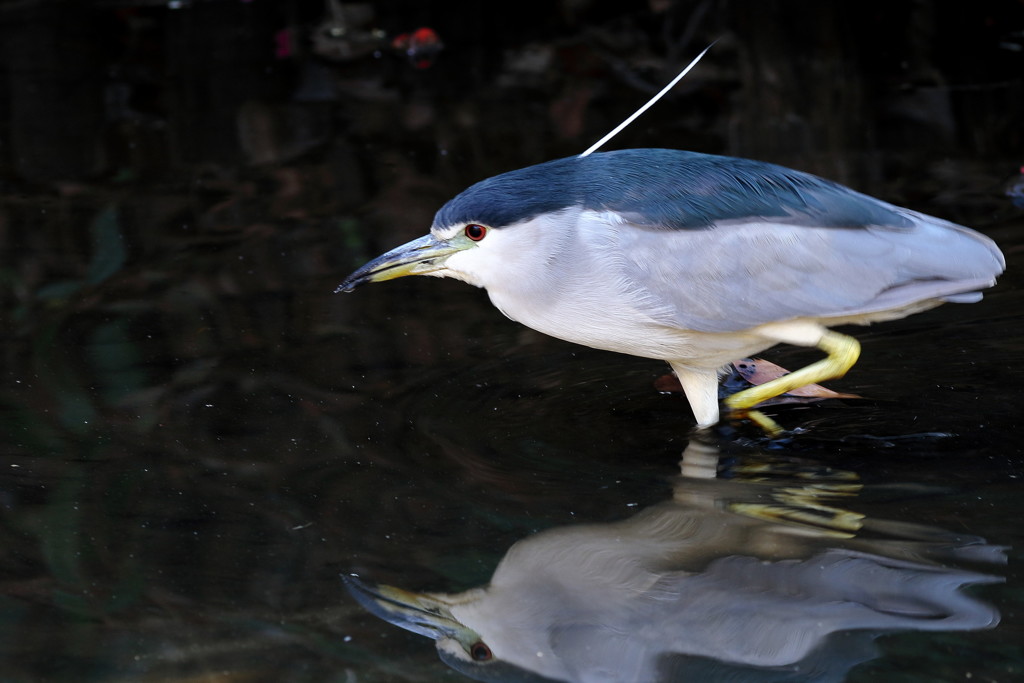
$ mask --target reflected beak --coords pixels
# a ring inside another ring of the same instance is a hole
[[[458,639],[469,631],[451,615],[450,606],[441,600],[427,594],[420,594],[385,585],[371,585],[352,575],[347,575],[342,577],[350,593],[362,606],[375,615],[388,622],[405,629],[433,639],[452,638]]]
[[[437,240],[433,235],[429,234],[394,249],[369,262],[353,273],[340,284],[335,292],[350,292],[356,287],[365,283],[383,281],[411,275],[426,274],[444,269],[447,258],[453,254],[474,245],[469,240],[463,242],[456,238],[446,241]]]

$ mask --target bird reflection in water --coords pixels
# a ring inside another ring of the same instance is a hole
[[[415,593],[346,576],[349,591],[366,608],[387,621],[435,640],[441,658],[453,668],[480,681],[596,681],[641,682],[693,680],[794,681],[841,681],[852,667],[877,656],[874,640],[885,632],[974,630],[995,627],[1000,616],[993,607],[961,590],[966,586],[1003,581],[998,577],[961,568],[955,565],[1005,562],[1004,549],[973,536],[958,535],[928,526],[865,517],[839,507],[841,500],[854,498],[861,489],[853,473],[762,460],[730,466],[727,478],[717,478],[718,453],[706,444],[692,443],[683,456],[682,475],[673,482],[673,498],[619,522],[552,528],[511,546],[486,586],[455,594]]]

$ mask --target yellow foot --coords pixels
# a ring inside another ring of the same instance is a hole
[[[769,437],[774,438],[780,436],[784,431],[782,427],[775,421],[760,411],[743,409],[744,410],[731,410],[728,415],[730,419],[748,419],[762,429]]]
[[[810,365],[760,385],[743,390],[726,398],[725,403],[732,418],[748,418],[760,427],[771,437],[778,436],[783,430],[775,421],[752,408],[758,404],[797,388],[810,384],[841,377],[856,363],[860,353],[860,346],[856,339],[845,335],[826,330],[816,346],[826,352],[827,357]]]

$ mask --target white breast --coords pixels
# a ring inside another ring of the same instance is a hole
[[[679,329],[670,310],[661,310],[641,291],[627,286],[622,264],[617,262],[621,223],[614,214],[567,209],[559,214],[544,216],[513,226],[492,230],[478,248],[451,256],[447,265],[454,276],[486,289],[493,304],[510,318],[550,336],[591,347],[639,356],[668,360],[691,359],[703,366],[715,367],[739,356],[734,355],[751,347],[758,351],[769,345],[759,338],[737,339],[734,335],[724,346],[702,334]]]

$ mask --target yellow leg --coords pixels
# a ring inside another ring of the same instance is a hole
[[[770,435],[775,436],[783,431],[772,419],[752,409],[757,404],[797,388],[810,384],[841,377],[855,364],[860,354],[860,346],[856,339],[845,335],[826,330],[816,346],[826,352],[827,357],[810,365],[765,383],[736,393],[726,398],[725,403],[733,415],[748,417]]]

